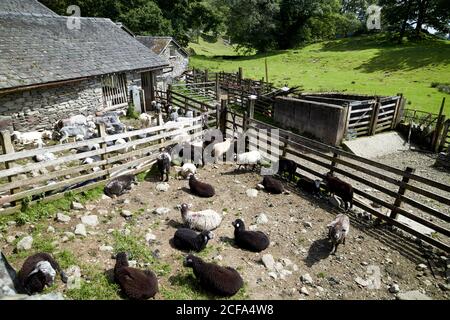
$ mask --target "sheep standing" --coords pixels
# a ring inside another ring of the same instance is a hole
[[[244,166],[246,170],[249,165],[253,165],[253,170],[255,170],[257,164],[259,166],[262,160],[262,156],[260,152],[258,151],[251,151],[249,152],[240,154],[236,156],[236,160],[238,165],[239,165],[238,170],[240,170],[242,166]]]
[[[344,201],[345,205],[345,210],[351,209],[353,206],[353,188],[350,184],[343,181],[336,177],[334,177],[332,172],[328,172],[325,179],[328,191],[332,196],[336,195]]]
[[[215,193],[214,187],[206,183],[201,182],[196,179],[194,175],[189,176],[189,186],[192,193],[200,197],[207,198],[214,197]]]
[[[227,297],[235,295],[243,286],[243,280],[239,273],[234,269],[230,267],[222,267],[215,264],[205,262],[201,259],[192,255],[187,255],[184,265],[193,269],[194,274],[199,281],[201,286],[206,290],[216,295]]]
[[[209,240],[213,239],[214,236],[212,232],[208,231],[204,231],[199,234],[192,230],[184,228],[181,228],[176,231],[173,239],[173,243],[175,247],[181,250],[186,250],[190,251],[192,250],[198,252],[202,251],[206,246]]]
[[[331,254],[335,254],[337,250],[339,244],[345,244],[346,238],[349,232],[350,226],[350,222],[349,217],[343,214],[338,214],[333,222],[327,225],[328,231],[328,236],[332,243],[332,249]]]
[[[240,248],[254,252],[260,252],[269,247],[270,241],[267,235],[260,231],[246,231],[244,222],[240,219],[238,219],[231,224],[235,227],[234,233],[235,243]]]
[[[55,280],[56,272],[60,272],[61,280],[65,283],[67,283],[67,277],[53,257],[47,253],[38,253],[27,258],[18,274],[18,277],[20,284],[24,289],[27,294],[31,295],[35,293],[40,293],[44,290],[45,286],[51,286]]]
[[[141,128],[147,128],[151,126],[152,124],[152,116],[149,115],[145,113],[144,113],[139,116],[139,120],[141,124]]]
[[[160,181],[164,181],[164,174],[166,177],[166,182],[169,181],[170,168],[172,160],[170,154],[163,149],[163,152],[158,156],[157,161],[157,166],[160,173]]]
[[[222,221],[222,216],[213,210],[210,209],[197,212],[190,211],[188,204],[181,204],[181,213],[183,221],[190,229],[194,229],[200,231],[211,231],[219,227]]]
[[[159,292],[157,276],[152,271],[148,270],[143,271],[135,268],[129,267],[128,260],[126,253],[121,252],[116,255],[116,263],[114,269],[114,280],[120,287],[123,293],[131,300],[147,300],[155,296]]]
[[[232,139],[230,138],[226,138],[224,142],[218,143],[216,143],[213,147],[214,164],[215,163],[217,163],[219,159],[220,158],[226,153],[228,152],[231,146]]]
[[[270,176],[265,176],[262,183],[263,186],[266,191],[272,194],[280,194],[284,192],[284,188],[281,182],[274,178]]]
[[[278,163],[279,171],[278,169],[278,173],[282,178],[284,173],[287,173],[289,181],[292,181],[296,173],[297,168],[297,164],[295,161],[284,158],[282,158]]]
[[[106,185],[104,189],[104,193],[109,197],[120,196],[126,192],[131,189],[133,184],[136,184],[136,179],[134,175],[123,175],[113,179]]]
[[[44,147],[43,136],[47,136],[48,132],[36,132],[38,131],[26,132],[22,133],[18,131],[14,131],[12,135],[11,134],[12,141],[16,141],[20,144],[26,146],[24,145],[29,145],[33,144],[33,145],[38,147],[40,148]]]
[[[60,141],[59,139],[60,143],[61,144],[66,141],[71,137],[78,139],[84,140],[87,135],[88,131],[87,127],[79,126],[66,126],[68,127],[64,127],[59,131],[60,137],[61,135]]]

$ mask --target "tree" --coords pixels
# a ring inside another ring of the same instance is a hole
[[[383,18],[387,23],[388,30],[399,32],[399,41],[401,41],[408,30],[411,30],[412,36],[419,39],[424,27],[431,27],[443,33],[448,33],[450,30],[449,22],[450,18],[450,2],[447,0],[380,0],[380,5],[383,5]]]
[[[260,52],[264,52],[268,50],[276,48],[277,44],[277,33],[278,17],[280,8],[277,0],[248,0],[244,1],[238,0],[228,0],[228,5],[230,9],[227,21],[228,29],[228,33],[232,41],[237,44],[239,48],[254,48]]]
[[[158,36],[159,35],[167,35],[172,33],[172,27],[170,21],[164,18],[161,10],[158,5],[153,2],[147,2],[146,4],[130,10],[125,13],[120,15],[120,20],[135,33]]]

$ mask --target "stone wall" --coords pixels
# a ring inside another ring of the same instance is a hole
[[[175,51],[177,55],[173,56],[170,55],[170,47],[173,45],[171,44],[159,55],[165,60],[169,61],[170,67],[173,67],[173,71],[162,75],[157,77],[158,84],[157,85],[159,90],[167,90],[167,84],[171,84],[174,78],[181,76],[187,69],[189,64],[189,57],[186,57],[184,53],[177,47]]]
[[[335,146],[339,146],[342,142],[344,136],[346,124],[347,112],[348,108],[346,108],[334,105],[292,98],[284,98],[277,98],[274,110],[274,120],[282,125],[283,129],[294,129],[302,135],[310,137],[327,144]]]
[[[91,79],[80,82],[63,85],[55,87],[49,87],[24,91],[13,93],[0,95],[0,116],[6,117],[10,117],[15,131],[27,131],[45,129],[52,129],[55,123],[60,119],[66,118],[69,116],[79,114],[87,115],[92,114],[103,108],[103,101],[101,84],[100,79]]]

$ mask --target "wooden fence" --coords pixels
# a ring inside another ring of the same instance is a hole
[[[9,130],[1,133],[1,145],[4,153],[0,155],[0,163],[5,163],[5,168],[0,170],[0,178],[3,182],[0,187],[0,214],[9,214],[21,209],[21,201],[25,199],[32,200],[31,204],[41,201],[48,201],[63,197],[64,193],[69,190],[78,192],[93,188],[103,183],[108,179],[124,172],[129,172],[135,174],[147,170],[155,160],[158,148],[174,143],[167,140],[186,131],[191,132],[193,139],[201,134],[202,127],[202,117],[196,117],[181,123],[169,124],[113,135],[106,135],[104,125],[98,125],[99,138],[89,140],[15,152],[10,139]],[[48,153],[57,154],[57,159],[44,162],[35,163],[31,158]],[[76,154],[75,148],[90,147],[99,144],[101,149]],[[100,156],[102,160],[91,164],[81,164],[82,160],[93,156]],[[126,144],[120,145],[108,144],[121,138],[130,140]],[[37,175],[32,175],[32,172],[44,171]],[[162,124],[162,115],[157,120]]]
[[[339,148],[333,147],[289,132],[252,118],[251,103],[249,109],[243,115],[232,111],[225,106],[221,107],[221,130],[227,134],[236,136],[245,132],[250,132],[249,136],[255,138],[261,129],[278,130],[279,136],[271,132],[270,136],[281,143],[284,154],[298,163],[297,177],[308,175],[317,178],[324,179],[327,172],[332,171],[348,182],[352,184],[356,195],[354,205],[403,231],[447,252],[450,252],[450,185],[442,183],[417,175],[414,168],[406,168],[402,170],[346,152]],[[400,216],[409,219],[413,222],[433,230],[432,236],[419,232],[399,218]],[[248,149],[256,149],[256,145],[249,142]],[[434,206],[429,205],[434,202]]]
[[[450,147],[449,149],[450,143],[450,119],[448,119],[444,124],[443,128],[442,137],[440,142],[439,151],[444,152],[450,153]]]

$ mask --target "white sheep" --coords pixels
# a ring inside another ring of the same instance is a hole
[[[57,158],[53,153],[49,152],[47,152],[47,153],[36,155],[34,160],[38,162],[46,162],[56,160]]]
[[[219,227],[222,221],[222,216],[214,210],[209,209],[197,212],[190,211],[188,204],[181,204],[181,213],[183,221],[189,228],[194,229],[200,231],[211,231]]]
[[[224,142],[218,143],[213,146],[214,162],[215,163],[217,163],[219,158],[220,158],[226,153],[227,153],[231,146],[232,139],[230,138],[226,138]]]
[[[141,128],[147,128],[151,126],[152,124],[152,116],[151,116],[148,114],[144,113],[140,115],[139,118],[141,124]]]
[[[131,150],[136,150],[136,145],[135,145],[131,147],[127,147],[122,149],[117,150],[117,152],[122,154],[127,153]],[[116,140],[115,144],[116,146],[121,145],[123,145],[128,143],[125,139],[121,138],[117,140]]]
[[[261,153],[258,151],[251,151],[249,152],[240,154],[236,156],[236,161],[239,166],[238,170],[242,167],[240,166],[245,166],[246,170],[248,165],[252,165],[254,169],[256,167],[255,166],[261,163],[262,157]]]
[[[182,145],[185,143],[189,142],[191,140],[191,136],[186,132],[184,132],[182,133],[172,137],[171,140],[175,143]]]
[[[190,175],[193,174],[195,175],[197,171],[197,166],[196,168],[195,164],[190,163],[186,163],[179,169],[178,174],[178,175],[183,177],[185,179],[189,178]]]
[[[41,147],[44,145],[43,140],[43,132],[39,132],[35,131],[22,133],[18,131],[14,131],[12,135],[12,139],[23,145],[28,145],[32,144],[36,146]]]

